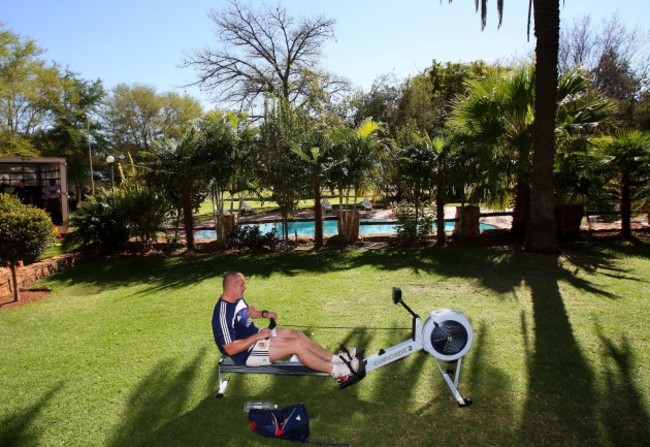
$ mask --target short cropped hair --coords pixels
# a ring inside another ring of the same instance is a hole
[[[243,275],[241,272],[235,271],[229,271],[224,274],[223,279],[222,285],[224,290],[228,287],[231,282],[236,278]]]

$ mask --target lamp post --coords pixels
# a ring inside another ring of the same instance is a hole
[[[110,165],[110,172],[111,186],[111,190],[114,191],[114,172],[113,167],[115,159],[112,155],[108,155],[106,158],[106,162]]]
[[[92,154],[90,134],[90,121],[91,121],[90,117],[87,117],[87,130],[88,150],[89,158],[90,174],[91,188],[91,192],[94,196],[95,191],[94,180],[93,166],[92,159]]]

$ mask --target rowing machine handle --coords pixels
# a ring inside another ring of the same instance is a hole
[[[393,287],[392,292],[392,296],[394,304],[396,304],[401,303],[402,299],[402,293],[401,289],[397,287]]]
[[[419,315],[412,311],[408,305],[406,305],[402,299],[402,293],[401,289],[397,287],[393,287],[393,293],[392,295],[394,304],[400,304],[412,315],[414,319],[420,319]]]
[[[277,325],[275,319],[270,319],[268,329],[272,330],[271,331],[272,337],[276,337],[277,335],[276,327]]]

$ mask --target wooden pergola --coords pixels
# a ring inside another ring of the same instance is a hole
[[[54,179],[61,189],[61,214],[64,225],[67,221],[69,212],[68,201],[66,163],[65,158],[47,157],[9,157],[0,159],[0,192],[11,193],[22,179],[30,192],[35,206],[45,208],[46,201],[45,196],[45,190],[49,183],[50,179]]]

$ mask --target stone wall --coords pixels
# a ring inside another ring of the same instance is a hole
[[[18,267],[16,271],[19,290],[28,288],[34,283],[56,272],[73,266],[85,259],[88,257],[80,253],[69,253],[60,255],[25,266]],[[9,268],[0,268],[0,297],[12,296],[13,292],[13,288],[11,278],[11,272]]]

